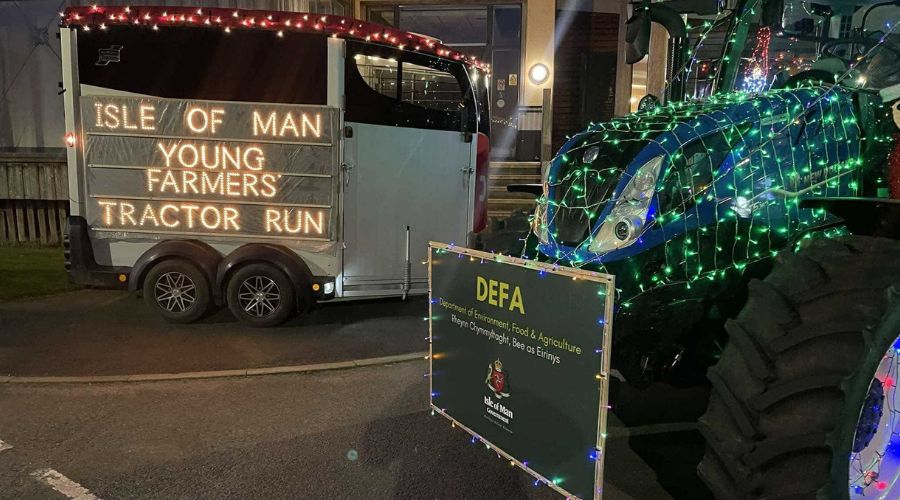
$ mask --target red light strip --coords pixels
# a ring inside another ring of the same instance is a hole
[[[327,34],[333,37],[354,39],[394,47],[399,49],[429,53],[442,58],[459,61],[486,71],[488,66],[475,58],[461,53],[446,46],[434,39],[369,22],[341,16],[261,10],[182,7],[143,6],[76,6],[67,8],[61,14],[61,27],[81,27],[86,30],[97,28],[103,30],[116,25],[139,25],[154,28],[174,26],[219,27],[228,33],[236,29],[260,29],[272,31],[281,36],[287,31]]]

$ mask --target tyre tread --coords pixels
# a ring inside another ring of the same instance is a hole
[[[811,423],[803,421],[803,410],[821,391],[840,394],[840,401],[847,401],[848,381],[861,372],[857,362],[816,375],[783,369],[794,360],[816,360],[814,354],[828,348],[870,350],[883,340],[874,336],[870,329],[882,318],[888,299],[877,303],[849,304],[852,311],[848,314],[848,292],[877,297],[900,276],[900,241],[856,236],[833,239],[816,238],[806,241],[799,252],[780,254],[772,271],[764,280],[752,280],[748,285],[748,299],[743,310],[726,324],[729,341],[718,363],[707,372],[711,385],[710,408],[700,420],[700,431],[708,443],[706,451],[697,471],[717,498],[780,498],[797,494],[799,488],[828,497],[848,485],[823,478],[823,484],[799,484],[783,475],[768,473],[784,461],[827,453],[833,458],[833,431],[838,423],[824,419]],[[809,477],[830,477],[828,470],[817,471]],[[777,424],[783,426],[777,435],[766,435]],[[821,312],[814,320],[812,312]]]

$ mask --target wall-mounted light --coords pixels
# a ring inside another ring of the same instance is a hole
[[[532,83],[536,85],[540,85],[546,83],[550,75],[550,71],[546,64],[540,63],[536,63],[529,68],[528,74],[529,78]]]

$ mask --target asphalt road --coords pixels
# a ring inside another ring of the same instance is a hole
[[[168,324],[133,295],[119,291],[84,290],[48,297],[0,304],[0,375],[31,376],[71,376],[170,373],[251,368],[333,362],[427,351],[427,323],[422,319],[427,313],[427,298],[414,297],[405,302],[395,299],[386,300],[324,303],[309,313],[277,328],[263,329],[249,328],[237,322],[227,310],[222,310],[198,323],[185,325]]]
[[[35,385],[0,384],[0,498],[65,498],[48,486],[103,498],[402,498],[545,499],[559,498],[544,486],[534,487],[531,477],[478,444],[472,444],[465,433],[427,411],[426,363],[416,361],[393,365],[314,373],[241,378],[142,383]],[[704,498],[705,494],[690,477],[666,478],[682,469],[689,471],[697,441],[696,431],[685,430],[685,424],[626,428],[614,417],[609,432],[604,499]],[[644,449],[639,457],[628,443]],[[648,460],[655,463],[662,476],[648,466]],[[669,482],[667,492],[660,482]]]

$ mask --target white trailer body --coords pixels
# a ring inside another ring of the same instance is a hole
[[[311,300],[427,293],[427,241],[463,242],[485,225],[488,127],[485,72],[431,40],[347,18],[311,18],[305,14],[153,7],[76,7],[65,11],[61,35],[71,209],[67,259],[71,280],[82,284],[119,286],[146,292],[145,279],[157,263],[172,259],[186,259],[199,273],[181,272],[188,281],[209,287],[209,304],[237,303],[239,291],[229,299],[229,281],[241,267],[254,263],[272,265],[296,288],[288,297],[302,309]],[[408,38],[414,48],[395,41]],[[162,299],[171,302],[172,289]]]

